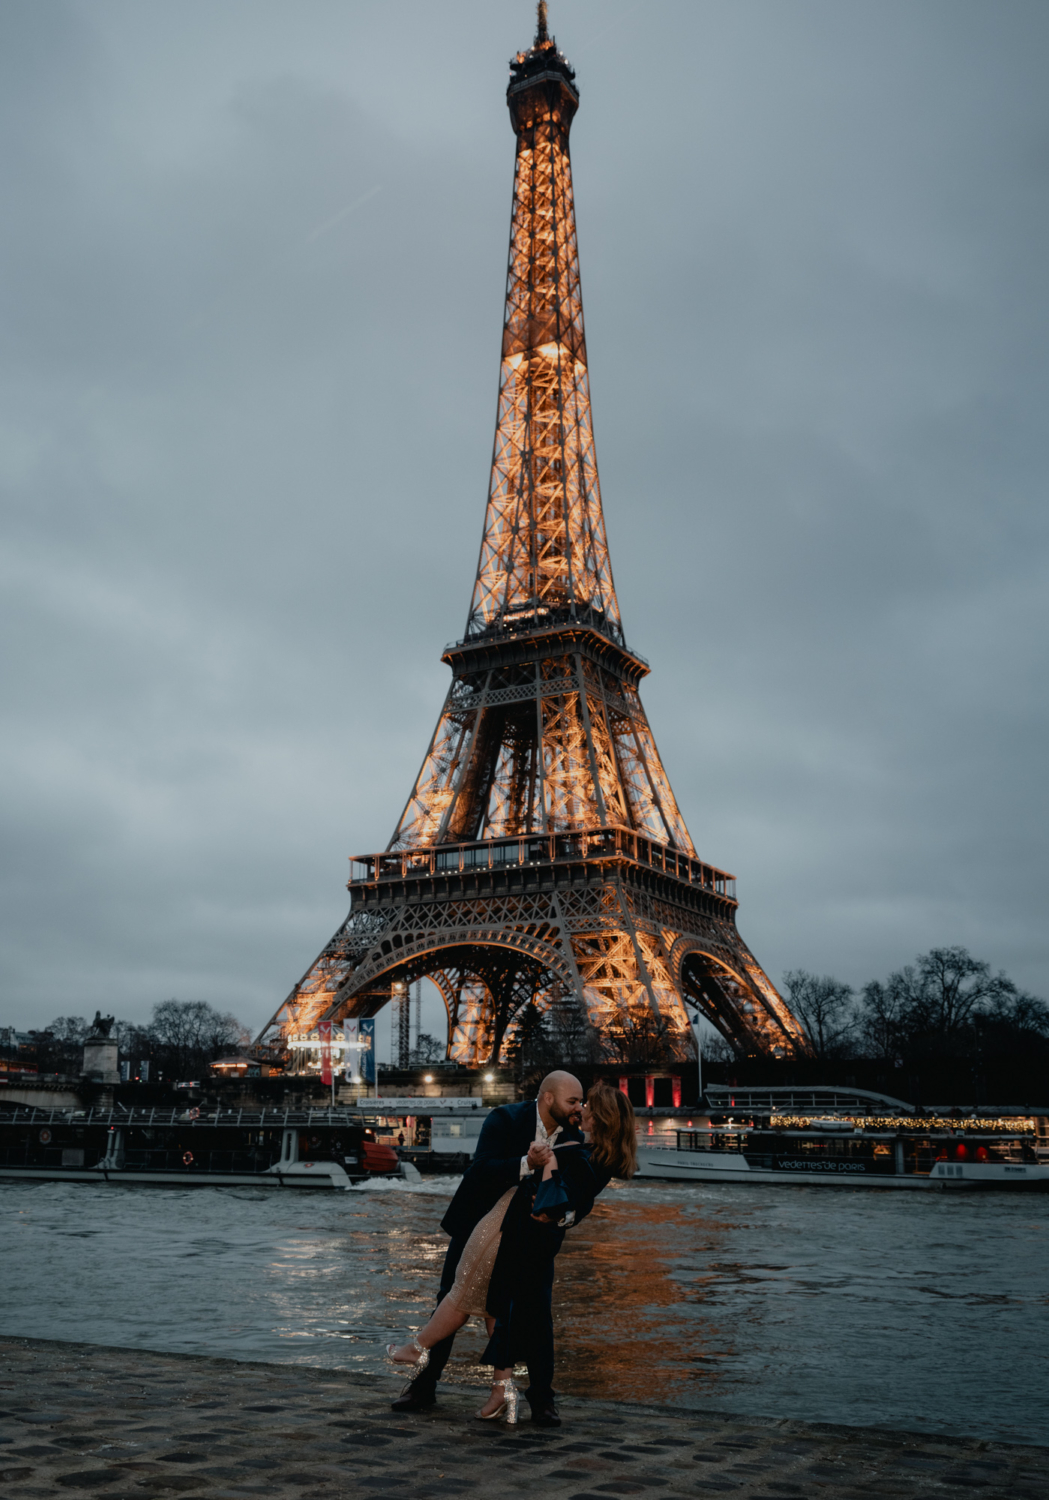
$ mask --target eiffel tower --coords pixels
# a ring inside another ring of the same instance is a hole
[[[734,877],[699,859],[663,768],[637,689],[649,666],[625,641],[606,541],[592,426],[568,135],[579,101],[574,71],[547,31],[546,4],[541,2],[534,45],[511,60],[507,100],[517,145],[496,431],[483,539],[465,635],[442,653],[453,680],[418,776],[386,851],[351,860],[350,914],[260,1035],[260,1043],[308,1037],[319,1021],[371,1016],[423,975],[437,984],[448,1010],[450,1058],[475,1067],[503,1060],[523,1025],[553,1008],[569,1012],[592,1045],[618,1037],[620,1060],[658,1035],[667,1058],[694,1055],[687,1000],[743,1052],[788,1055],[809,1050],[803,1031],[738,934]]]

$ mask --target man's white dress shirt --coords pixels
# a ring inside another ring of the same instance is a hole
[[[535,1144],[554,1146],[563,1128],[559,1125],[552,1132],[548,1132],[542,1119],[537,1100],[536,1107],[536,1127]],[[521,1159],[520,1172],[519,1176],[521,1180],[530,1175],[533,1169],[529,1166],[526,1153]]]
[[[536,1101],[536,1129],[535,1144],[554,1146],[562,1130],[560,1124],[550,1133],[546,1128]],[[519,1181],[530,1175],[533,1169],[528,1165],[527,1153],[521,1159]],[[575,1215],[574,1210],[569,1209],[564,1218],[560,1221],[558,1227],[569,1227],[575,1222]]]

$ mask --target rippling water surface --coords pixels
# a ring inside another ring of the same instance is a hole
[[[568,1236],[559,1260],[555,1302],[559,1390],[808,1419],[1049,1442],[1044,1362],[1049,1340],[1049,1196],[962,1196],[798,1187],[776,1189],[613,1183],[589,1220]],[[428,1316],[447,1239],[437,1226],[455,1181],[432,1177],[415,1186],[377,1182],[347,1193],[220,1188],[190,1190],[0,1183],[0,1332],[373,1371],[397,1390],[380,1351],[388,1336],[419,1325]],[[476,1320],[458,1338],[449,1377],[479,1383],[483,1330]]]

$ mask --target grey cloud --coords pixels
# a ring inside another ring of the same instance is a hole
[[[491,444],[513,152],[502,96],[506,58],[532,25],[528,4],[403,5],[22,3],[1,4],[0,432],[5,640],[3,1015],[26,1025],[104,1004],[138,1020],[167,995],[206,999],[261,1024],[342,917],[346,856],[385,844],[423,754],[447,682],[439,648],[462,630],[479,540]],[[573,150],[597,437],[614,568],[629,639],[654,662],[644,700],[684,812],[703,855],[739,874],[743,932],[773,976],[800,965],[862,983],[934,944],[962,942],[1040,994],[1049,994],[1046,855],[1046,323],[1049,21],[1042,5],[657,4],[557,0],[551,23],[583,86]]]

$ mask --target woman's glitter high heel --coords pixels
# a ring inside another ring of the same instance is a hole
[[[504,1391],[504,1399],[501,1405],[494,1411],[490,1413],[478,1412],[477,1417],[481,1420],[496,1420],[504,1417],[507,1425],[515,1425],[517,1421],[518,1402],[519,1394],[511,1376],[505,1380],[493,1382],[493,1390],[501,1386]]]
[[[386,1353],[391,1363],[400,1371],[407,1372],[409,1381],[414,1381],[428,1365],[430,1356],[430,1350],[422,1345],[413,1337],[409,1342],[410,1346],[415,1348],[419,1354],[418,1360],[409,1362],[394,1359],[394,1354],[397,1346],[392,1344],[386,1345]]]

